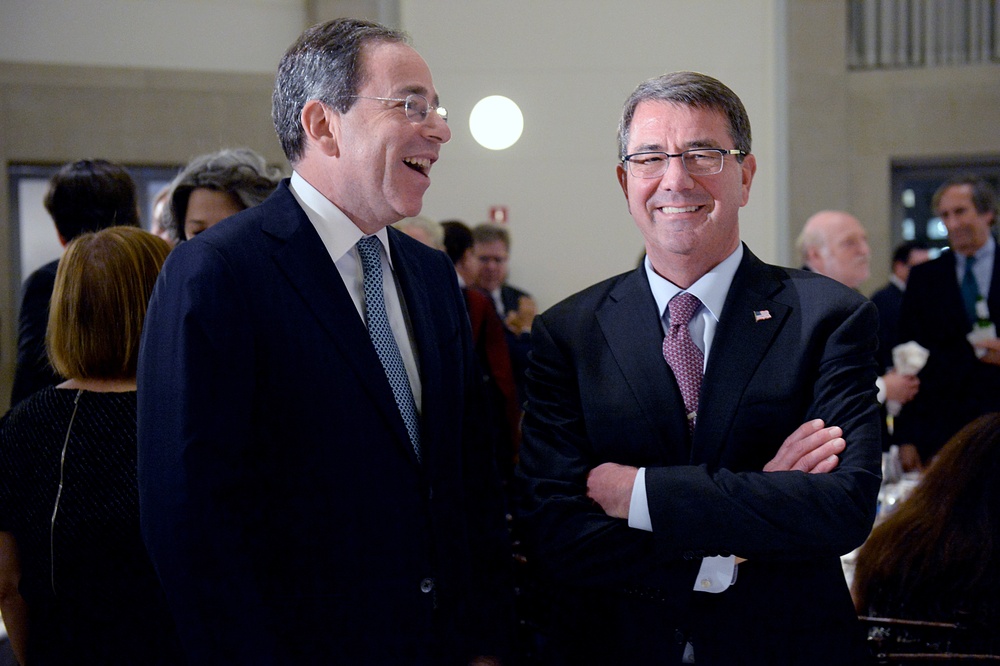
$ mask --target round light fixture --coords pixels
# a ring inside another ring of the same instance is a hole
[[[523,116],[517,104],[507,97],[496,95],[492,95],[482,99],[474,106],[470,115],[469,124],[472,135],[479,144],[491,150],[503,150],[513,145],[519,138],[523,130]]]

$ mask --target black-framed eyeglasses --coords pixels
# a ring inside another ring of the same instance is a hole
[[[734,149],[708,148],[700,148],[687,150],[677,154],[671,154],[659,151],[647,151],[634,153],[623,157],[622,161],[632,176],[645,179],[661,177],[666,171],[670,158],[679,157],[687,172],[691,175],[712,175],[720,173],[724,166],[726,155],[735,155],[741,157],[748,155],[746,151]]]
[[[407,117],[410,121],[418,124],[426,121],[432,108],[441,119],[447,123],[448,115],[446,108],[439,106],[432,107],[425,96],[413,93],[408,95],[404,98],[395,98],[373,97],[354,95],[350,97],[355,98],[391,102],[402,102],[404,111]]]

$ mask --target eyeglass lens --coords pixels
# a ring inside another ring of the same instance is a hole
[[[423,95],[411,94],[406,97],[404,107],[407,118],[413,122],[420,123],[426,121],[430,108],[428,101]],[[436,107],[435,112],[447,123],[447,111],[442,107]]]
[[[724,153],[714,150],[689,150],[681,153],[680,157],[687,172],[693,175],[711,175],[719,173],[723,169],[724,159]],[[635,177],[645,178],[659,177],[666,172],[671,156],[666,153],[654,152],[628,157],[629,169]]]

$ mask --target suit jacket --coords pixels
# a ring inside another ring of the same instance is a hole
[[[892,350],[894,346],[907,341],[900,339],[899,330],[899,323],[904,291],[891,282],[872,294],[871,299],[877,308],[879,317],[878,339],[879,345],[877,356],[880,372],[893,367]]]
[[[471,334],[453,267],[446,257],[389,228],[394,267],[407,311],[424,391],[420,425],[423,463],[418,463],[377,354],[339,273],[311,223],[284,182],[268,200],[225,221],[173,250],[159,278],[146,319],[139,364],[139,483],[143,534],[175,615],[182,640],[192,664],[466,663],[470,655],[500,651],[505,627],[505,528],[495,466],[469,430],[477,422]]]
[[[60,383],[64,380],[55,372],[48,361],[45,344],[45,339],[49,313],[49,306],[54,286],[59,260],[57,259],[37,269],[26,279],[22,289],[22,294],[18,320],[18,351],[10,402],[11,407],[42,388]]]
[[[527,292],[507,284],[502,284],[500,293],[501,299],[506,314],[519,309],[520,298],[524,296],[531,296]]]
[[[535,321],[519,473],[524,485],[523,513],[538,558],[557,582],[564,605],[555,615],[557,642],[563,625],[573,629],[566,663],[611,664],[679,663],[684,643],[692,641],[698,664],[852,664],[862,643],[839,557],[864,542],[873,522],[880,479],[880,443],[874,364],[876,308],[856,292],[820,275],[766,265],[746,250],[727,297],[708,360],[700,397],[698,426],[689,448],[684,407],[677,384],[660,351],[664,332],[643,267],[593,286],[548,310]],[[585,496],[587,472],[604,461],[644,467],[653,533],[629,528],[626,521],[608,517]],[[816,417],[843,428],[848,445],[835,472],[819,475],[760,472],[798,425]],[[692,591],[702,557],[730,553],[746,557],[734,585],[719,595]]]
[[[964,307],[956,274],[956,260],[953,252],[943,252],[937,259],[912,267],[901,309],[900,340],[915,340],[930,351],[927,364],[918,375],[921,381],[920,390],[914,400],[906,404],[895,421],[895,437],[900,443],[914,443],[927,462],[953,434],[970,421],[983,413],[1000,410],[1000,367],[980,362],[965,336],[971,329]],[[994,260],[991,285],[987,302],[993,322],[1000,328],[1000,256]]]

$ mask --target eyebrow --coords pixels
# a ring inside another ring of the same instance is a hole
[[[722,146],[716,141],[709,139],[695,139],[685,144],[684,150],[703,148],[721,148]],[[633,152],[667,152],[661,143],[645,143],[637,146]]]
[[[427,98],[430,103],[435,106],[440,106],[440,101],[439,96],[435,95],[433,99],[428,98],[428,89],[422,85],[414,84],[400,88],[401,93],[414,94],[418,94]]]

